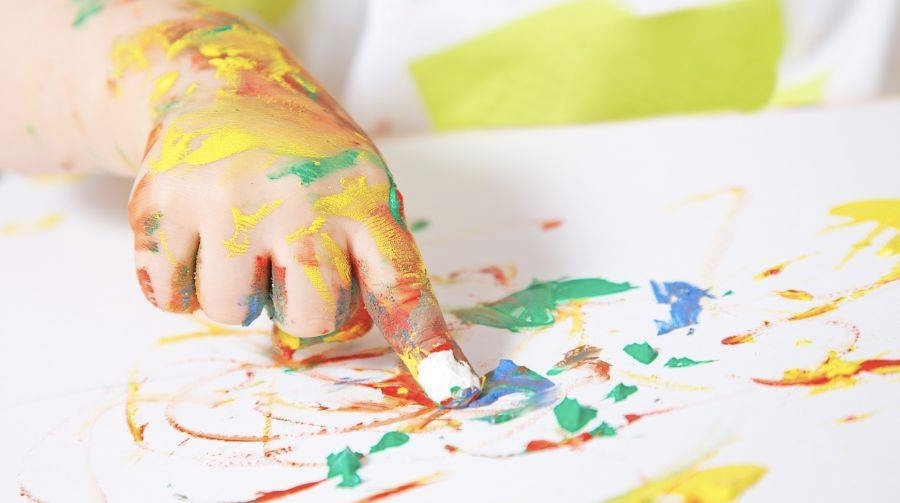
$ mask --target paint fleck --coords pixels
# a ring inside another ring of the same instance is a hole
[[[808,301],[813,299],[813,296],[809,293],[801,290],[791,289],[783,290],[775,292],[783,298],[789,299],[791,300]]]
[[[689,367],[702,364],[714,362],[716,360],[703,360],[697,361],[687,357],[671,357],[664,365],[665,367],[674,368],[678,368]]]
[[[565,371],[570,370],[585,365],[597,365],[601,367],[598,373],[602,380],[608,379],[609,364],[598,359],[597,355],[601,349],[590,345],[580,345],[565,353],[563,359],[556,363],[546,374],[552,376],[557,375]]]
[[[686,282],[665,282],[661,284],[651,280],[652,291],[658,303],[670,305],[670,321],[654,320],[658,329],[658,335],[662,335],[677,329],[697,324],[699,315],[702,309],[700,302],[702,298],[715,298],[706,291]]]
[[[565,446],[576,447],[581,445],[596,438],[614,436],[616,435],[616,429],[603,421],[599,426],[588,432],[584,432],[578,435],[567,437],[559,441],[542,440],[533,440],[527,443],[525,449],[526,453],[539,451],[553,449]]]
[[[469,308],[454,310],[453,314],[466,323],[502,328],[515,332],[523,329],[541,327],[551,325],[555,322],[554,310],[564,302],[603,296],[624,292],[636,288],[628,283],[616,283],[600,278],[584,278],[580,279],[549,281],[545,282],[535,281],[527,288],[497,301]]]
[[[108,0],[72,0],[77,9],[76,14],[71,26],[80,27],[90,18],[97,14],[104,9]]]
[[[576,400],[566,397],[553,409],[554,414],[560,427],[569,432],[574,433],[581,429],[597,415],[597,410],[591,407],[582,405]]]
[[[651,363],[658,357],[658,351],[652,347],[646,342],[641,343],[631,343],[625,346],[623,349],[626,353],[639,362],[646,365]]]
[[[887,359],[873,359],[849,361],[841,359],[836,351],[829,351],[826,359],[817,367],[811,370],[799,369],[790,369],[785,371],[781,379],[770,379],[754,378],[753,381],[757,383],[772,386],[812,386],[812,394],[830,390],[853,386],[857,381],[856,376],[862,373],[889,374],[900,373],[900,359],[895,360]]]
[[[402,446],[408,442],[410,438],[407,434],[397,431],[393,431],[384,434],[380,440],[370,449],[370,454],[382,451],[390,448]]]
[[[637,386],[627,385],[623,383],[619,383],[607,394],[606,398],[612,398],[615,402],[619,402],[627,398],[638,390]]]
[[[560,227],[564,224],[563,220],[556,219],[552,220],[546,220],[541,222],[541,228],[543,231],[547,231],[555,229]]]
[[[327,456],[327,464],[329,469],[327,475],[328,478],[339,476],[342,480],[338,485],[338,487],[352,488],[360,484],[361,480],[356,471],[361,467],[361,454],[353,451],[349,447],[345,447],[345,449]]]
[[[423,219],[418,219],[413,221],[409,225],[409,230],[414,233],[420,232],[424,230],[430,226],[430,221]]]
[[[555,387],[554,383],[524,366],[520,366],[509,360],[504,359],[499,362],[496,368],[485,375],[481,395],[469,404],[468,408],[490,405],[505,395],[520,394],[525,396],[524,403],[518,404],[512,408],[497,414],[481,418],[495,424],[506,422],[516,418],[526,411],[546,406],[553,402],[555,397],[553,391]]]
[[[790,261],[779,264],[768,268],[755,275],[753,279],[760,280],[765,279],[782,273],[785,268],[790,264]]]

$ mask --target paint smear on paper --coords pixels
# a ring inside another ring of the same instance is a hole
[[[609,500],[610,503],[640,503],[656,501],[673,501],[715,503],[726,503],[734,501],[746,490],[760,480],[766,473],[766,468],[756,465],[729,465],[699,470],[694,466],[666,477],[648,482],[633,490]]]
[[[618,383],[606,396],[606,398],[612,398],[615,402],[619,402],[626,399],[631,395],[638,391],[637,386],[629,385],[622,383]]]
[[[565,353],[563,359],[556,363],[546,374],[552,376],[560,374],[565,371],[584,366],[589,366],[594,368],[595,372],[601,381],[609,379],[609,364],[599,359],[597,355],[601,352],[600,348],[588,345],[580,345]]]
[[[698,361],[687,357],[671,357],[664,365],[665,367],[676,368],[690,367],[702,364],[714,362],[716,360],[702,360]]]
[[[646,365],[651,363],[658,357],[658,351],[652,347],[646,342],[641,343],[630,343],[623,348],[623,351],[639,362]]]
[[[357,472],[361,465],[361,454],[353,451],[347,447],[344,450],[328,455],[327,460],[328,471],[327,478],[338,477],[342,477],[338,487],[351,488],[360,484],[361,480]]]
[[[554,383],[524,366],[520,366],[509,360],[504,359],[499,362],[496,368],[485,375],[481,395],[469,404],[469,408],[486,406],[494,403],[504,396],[518,394],[525,397],[524,401],[505,411],[482,418],[493,423],[503,423],[518,417],[527,411],[546,406],[555,400]]]
[[[575,433],[597,416],[597,410],[591,407],[580,404],[577,400],[566,397],[553,409],[554,414],[560,427],[571,433]]]
[[[831,227],[835,228],[859,225],[870,222],[876,225],[865,237],[852,245],[851,249],[842,261],[841,265],[845,264],[862,249],[871,246],[874,239],[884,232],[893,231],[894,235],[877,251],[877,255],[884,257],[900,254],[900,199],[875,200],[859,201],[836,206],[829,211],[831,215],[848,218],[847,222]]]
[[[59,212],[52,212],[33,220],[22,220],[9,222],[0,226],[0,237],[12,237],[37,233],[49,230],[57,226],[64,218],[63,214]]]
[[[808,386],[812,388],[812,394],[840,388],[850,387],[857,383],[857,376],[862,373],[870,373],[886,375],[900,373],[900,359],[887,359],[843,360],[836,351],[829,351],[827,359],[814,369],[790,369],[785,371],[781,379],[772,379],[754,378],[753,381],[757,383],[772,386]]]
[[[556,321],[554,310],[564,302],[610,295],[627,291],[636,288],[628,283],[616,283],[600,278],[584,278],[580,279],[549,281],[545,282],[535,281],[527,288],[497,301],[469,308],[452,311],[460,320],[467,323],[507,329],[514,332],[524,329],[541,327],[551,325]]]
[[[407,434],[397,431],[393,431],[384,434],[380,440],[370,449],[370,454],[382,451],[387,449],[401,446],[407,443],[410,438]]]
[[[651,281],[652,290],[658,303],[670,305],[670,320],[654,320],[658,329],[658,335],[662,335],[677,329],[697,324],[699,315],[702,309],[701,304],[701,298],[715,298],[705,290],[686,282],[667,282],[659,283]]]
[[[776,292],[779,296],[786,299],[804,301],[808,301],[813,299],[813,295],[807,292],[801,290],[791,289],[787,289]]]
[[[529,441],[526,445],[525,452],[528,453],[553,449],[565,446],[576,447],[597,438],[615,436],[617,432],[615,428],[603,421],[599,426],[587,432],[584,432],[578,435],[567,437],[559,441],[542,440],[542,439]]]

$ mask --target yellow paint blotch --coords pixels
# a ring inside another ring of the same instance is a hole
[[[59,224],[63,220],[64,216],[61,212],[53,212],[33,220],[14,221],[0,226],[0,236],[5,237],[11,237],[36,233],[51,229]]]
[[[775,292],[780,296],[787,299],[793,300],[808,301],[813,299],[813,296],[809,293],[801,290],[791,289]]]
[[[249,235],[262,219],[269,215],[278,208],[282,204],[282,200],[275,200],[263,205],[253,213],[249,215],[242,213],[240,209],[236,208],[231,209],[234,226],[234,232],[231,238],[224,241],[224,246],[231,257],[242,255],[248,251],[249,247]]]
[[[673,501],[715,503],[726,503],[736,500],[743,492],[762,478],[768,470],[760,465],[728,465],[706,469],[691,467],[664,478],[649,482],[636,489],[609,500],[610,503],[639,503],[661,501]]]
[[[834,207],[830,211],[831,215],[849,218],[848,222],[833,227],[833,228],[857,225],[870,221],[876,225],[863,239],[853,244],[851,249],[842,261],[841,265],[845,264],[862,249],[872,245],[872,241],[880,234],[889,230],[893,230],[895,234],[876,254],[884,257],[900,254],[900,199],[885,199],[881,200],[858,201]]]

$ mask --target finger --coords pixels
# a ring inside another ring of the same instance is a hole
[[[402,209],[386,203],[364,212],[367,216],[350,236],[353,260],[362,288],[367,308],[383,334],[428,396],[436,402],[449,407],[463,406],[476,396],[480,387],[480,380],[450,335],[437,301],[434,295],[418,250],[402,219]],[[388,194],[387,201],[402,201],[398,194]],[[392,183],[389,190],[394,191]]]
[[[149,301],[158,307],[167,311],[181,313],[192,312],[199,307],[195,290],[195,264],[199,240],[196,231],[166,217],[166,213],[162,211],[149,211],[132,218],[135,242],[135,254],[137,274],[142,290]]]
[[[201,234],[201,246],[198,253],[197,268],[197,295],[201,309],[209,318],[220,323],[249,325],[270,305],[270,261],[268,249],[258,246],[250,245],[235,252],[235,247],[231,245],[233,236],[214,232],[222,226],[209,225],[210,232]]]
[[[276,245],[273,252],[273,318],[278,326],[285,332],[296,338],[318,338],[328,335],[336,329],[338,312],[346,309],[350,294],[342,295],[340,278],[331,252],[322,244],[321,231],[317,232],[306,235],[296,235]],[[339,307],[339,303],[345,304]]]

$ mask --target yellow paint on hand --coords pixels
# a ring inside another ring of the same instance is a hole
[[[291,244],[305,237],[312,236],[320,232],[327,220],[323,215],[317,215],[310,224],[309,226],[301,228],[285,237],[287,243]]]
[[[831,227],[836,228],[856,225],[871,221],[876,226],[863,239],[853,244],[851,249],[839,265],[844,265],[862,249],[871,245],[873,240],[880,234],[889,230],[894,230],[894,235],[876,254],[884,257],[900,254],[900,199],[885,199],[881,200],[870,200],[853,202],[834,207],[830,211],[830,215],[849,218],[848,222]]]
[[[669,476],[649,482],[633,490],[609,500],[609,503],[640,503],[670,501],[713,503],[727,503],[736,500],[743,492],[761,479],[767,471],[764,467],[757,465],[729,465],[705,469],[699,469],[693,466]]]
[[[331,256],[341,284],[342,288],[350,288],[352,279],[352,269],[348,258],[344,251],[327,232],[321,232],[321,242],[324,248],[328,251]]]
[[[37,233],[51,229],[58,225],[63,219],[64,215],[59,212],[53,212],[33,220],[15,221],[0,225],[0,237],[11,237]]]
[[[155,80],[154,89],[151,98],[151,103],[156,103],[168,93],[176,83],[179,77],[179,71],[172,70],[163,74]]]
[[[244,214],[239,208],[232,208],[231,210],[234,226],[234,231],[232,237],[224,241],[224,245],[230,257],[234,257],[242,255],[248,251],[250,243],[249,240],[249,235],[262,219],[269,215],[278,208],[282,204],[282,200],[275,200],[264,204],[257,210],[251,214]]]
[[[331,306],[335,306],[336,302],[321,271],[320,267],[316,264],[303,264],[304,272],[319,296],[325,303]]]
[[[793,300],[808,301],[813,299],[813,296],[809,293],[801,290],[791,289],[775,292],[780,296],[787,299]]]

